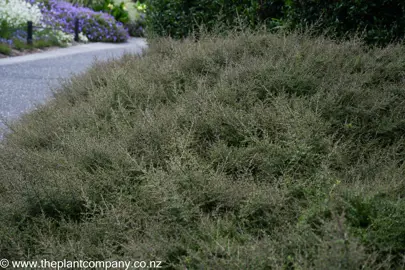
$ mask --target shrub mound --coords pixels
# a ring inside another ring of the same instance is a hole
[[[399,269],[405,252],[404,146],[404,77],[405,47],[391,46],[384,49],[365,49],[355,40],[337,44],[325,38],[312,39],[302,34],[288,35],[244,32],[226,37],[202,36],[199,43],[187,39],[183,42],[161,39],[153,41],[146,57],[126,56],[118,61],[97,64],[85,74],[72,78],[56,93],[53,101],[39,108],[11,126],[13,131],[0,145],[0,254],[7,259],[90,260],[126,260],[137,258],[144,260],[161,260],[168,269],[326,269]]]

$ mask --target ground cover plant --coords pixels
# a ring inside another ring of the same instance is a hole
[[[39,108],[11,126],[12,132],[0,144],[0,252],[7,259],[90,260],[162,260],[166,269],[403,269],[405,248],[404,141],[404,77],[405,47],[393,44],[385,48],[365,48],[357,39],[338,43],[322,37],[310,38],[306,33],[276,34],[244,31],[223,37],[201,35],[199,41],[162,39],[152,40],[147,54],[142,58],[127,55],[120,60],[97,64],[86,73],[66,81],[50,103]]]

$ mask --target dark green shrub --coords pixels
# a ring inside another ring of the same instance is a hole
[[[221,8],[220,1],[209,1],[205,0],[201,1],[194,1],[187,3],[183,0],[161,0],[153,1],[151,0],[147,2],[147,7],[146,14],[148,31],[150,31],[158,35],[165,36],[170,36],[177,38],[187,36],[199,23],[203,23],[210,28],[215,21],[216,21],[219,14],[212,12],[214,9],[217,13]]]
[[[125,24],[125,26],[127,29],[130,36],[139,37],[143,37],[145,34],[145,15],[144,13],[140,13],[139,17],[135,20],[132,20]]]
[[[230,26],[234,26],[238,20],[250,26],[255,26],[261,20],[276,18],[280,18],[282,15],[283,0],[270,1],[266,0],[257,1],[247,0],[236,0],[232,1],[222,0],[193,0],[189,1],[185,0],[147,0],[147,11],[148,29],[156,34],[164,36],[168,35],[177,38],[186,36],[192,31],[198,29],[199,25],[203,25],[209,30],[218,25],[219,23]]]
[[[7,39],[9,39],[10,38],[12,34],[12,30],[15,30],[10,28],[6,20],[4,20],[0,22],[0,38]]]
[[[273,27],[287,22],[291,28],[299,28],[314,25],[314,33],[322,34],[326,29],[336,37],[343,37],[349,33],[361,33],[368,44],[384,45],[391,41],[401,39],[405,32],[405,2],[397,0],[384,0],[372,1],[360,0],[356,1],[348,0],[331,1],[309,0],[294,1],[290,0],[261,0],[257,1],[243,0],[235,0],[231,1],[221,0],[210,1],[206,0],[197,1],[175,0],[147,0],[147,21],[148,30],[162,36],[171,36],[177,38],[187,36],[192,31],[198,29],[199,25],[204,25],[206,29],[210,30],[219,24],[227,29],[233,26],[240,20],[247,26],[254,27],[265,21],[268,26]]]
[[[304,26],[317,23],[316,29],[320,30],[329,29],[337,36],[342,36],[347,33],[359,31],[364,33],[364,38],[367,43],[380,44],[385,44],[391,41],[403,37],[405,30],[405,2],[398,0],[379,0],[375,1],[359,0],[355,1],[349,0],[329,1],[319,0],[306,0],[296,1],[286,0],[286,9],[288,9],[288,17],[295,27],[300,26]]]
[[[260,0],[259,3],[259,9],[258,11],[259,19],[263,21],[268,20],[275,19],[279,19],[283,17],[284,8],[285,4],[285,0]]]
[[[144,26],[141,24],[144,22],[140,21],[130,21],[130,22],[126,24],[126,26],[128,30],[129,35],[133,37],[143,37],[144,35]]]

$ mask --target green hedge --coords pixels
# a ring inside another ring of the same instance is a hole
[[[264,0],[171,0],[147,0],[147,23],[149,31],[159,35],[167,36],[169,35],[175,38],[187,36],[193,30],[197,28],[202,24],[210,30],[219,22],[225,22],[226,26],[235,24],[237,18],[254,27],[261,20],[273,17],[281,17],[282,8],[284,4],[283,0],[272,1]]]
[[[261,22],[271,22],[277,19],[293,28],[317,24],[313,29],[319,33],[327,29],[337,37],[341,37],[348,33],[363,32],[365,41],[370,44],[385,44],[391,41],[403,38],[405,31],[405,1],[395,0],[274,0],[153,0],[147,0],[147,23],[149,31],[159,35],[170,36],[177,38],[186,37],[193,29],[197,29],[199,25],[204,24],[208,30],[213,28],[218,22],[224,22],[230,26],[235,25],[236,18],[240,18],[248,25],[254,27]]]
[[[389,42],[403,37],[405,30],[405,1],[401,0],[301,0],[297,1],[293,0],[285,0],[285,9],[289,11],[287,17],[294,27],[306,26],[317,23],[315,30],[322,31],[326,29],[331,29],[338,37],[348,33],[352,33],[357,31],[364,32],[364,38],[367,43],[378,44],[385,44]]]
[[[258,16],[260,20],[261,21],[265,21],[275,19],[279,19],[283,17],[284,12],[285,0],[271,0],[273,1],[267,0],[259,0],[259,5]]]

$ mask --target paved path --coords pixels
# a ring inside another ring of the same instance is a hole
[[[125,52],[134,53],[141,53],[143,48],[147,47],[145,39],[137,38],[133,38],[128,43],[118,44],[99,43],[79,45],[67,48],[50,51],[42,53],[4,59],[0,59],[0,140],[6,128],[1,119],[13,120],[22,114],[35,108],[35,105],[43,103],[52,96],[51,88],[57,87],[60,79],[67,78],[74,74],[82,72],[89,68],[95,60],[105,60],[122,56]]]

